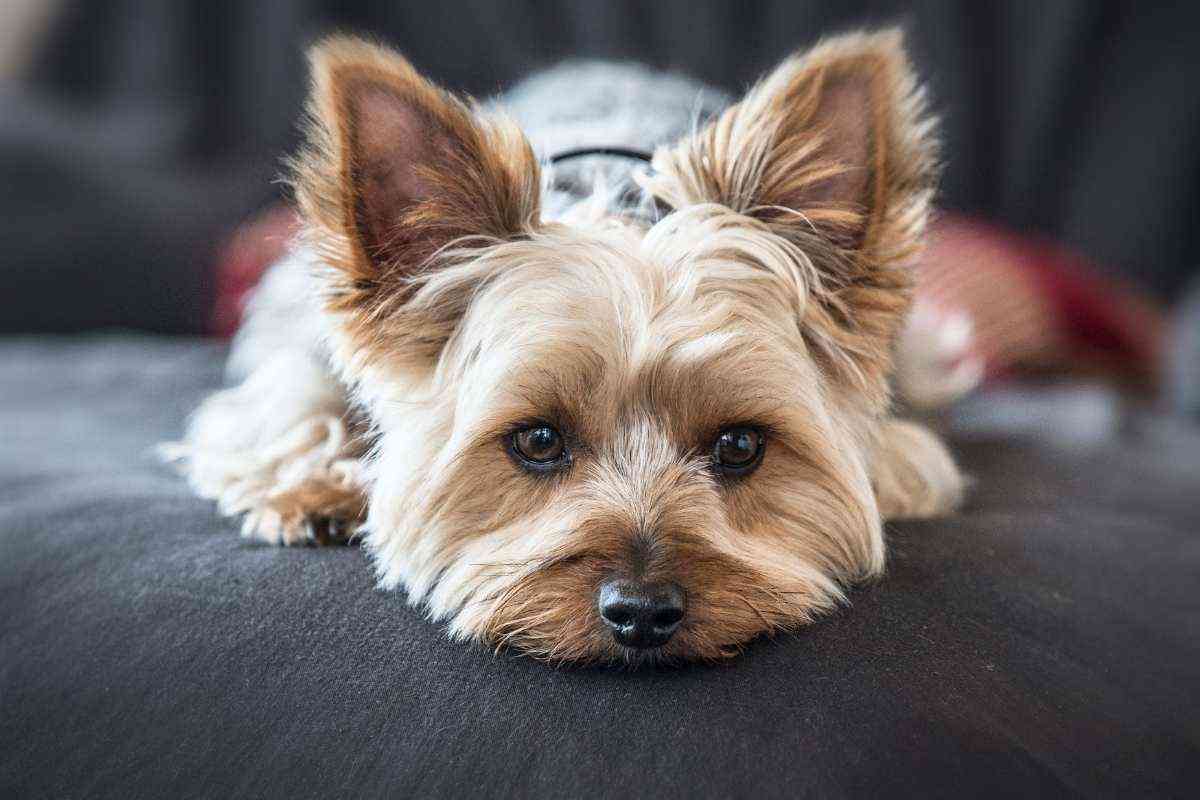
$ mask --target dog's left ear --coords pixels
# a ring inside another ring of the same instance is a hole
[[[306,146],[292,164],[296,197],[308,229],[308,238],[332,273],[326,276],[327,304],[364,343],[382,342],[395,358],[430,363],[453,331],[473,286],[443,286],[434,307],[412,308],[410,303],[418,281],[440,266],[436,256],[448,248],[461,252],[528,233],[538,219],[540,175],[537,161],[526,138],[512,120],[488,113],[425,80],[404,57],[387,47],[341,35],[325,40],[311,50],[312,81]]]
[[[909,66],[900,31],[850,35],[825,40],[811,50],[788,59],[738,103],[693,136],[655,155],[656,176],[647,187],[674,208],[715,202],[763,222],[772,231],[790,240],[812,261],[820,286],[809,286],[801,322],[805,335],[838,375],[852,381],[856,389],[881,397],[885,394],[891,347],[909,305],[910,279],[907,268],[919,250],[936,176],[936,144],[933,120],[926,116],[924,96]]]

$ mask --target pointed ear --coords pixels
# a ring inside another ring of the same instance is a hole
[[[924,96],[908,64],[899,30],[872,34],[850,34],[826,40],[809,51],[790,58],[705,129],[670,150],[657,152],[655,165],[660,175],[647,188],[675,207],[714,202],[757,219],[792,242],[813,261],[821,286],[809,287],[815,303],[807,303],[806,332],[831,360],[841,362],[864,389],[886,383],[890,346],[909,304],[909,276],[906,268],[919,251],[936,176],[937,149],[933,120],[926,115]]]
[[[334,309],[380,316],[403,303],[414,289],[414,279],[436,266],[431,260],[445,247],[468,248],[522,235],[535,225],[539,208],[539,169],[530,145],[513,122],[489,115],[423,79],[401,55],[385,47],[347,37],[333,37],[311,50],[312,82],[306,147],[292,163],[294,190],[312,242],[325,262],[333,267],[330,304]]]

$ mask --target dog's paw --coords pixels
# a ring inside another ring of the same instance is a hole
[[[342,546],[351,544],[357,535],[359,526],[358,522],[338,517],[310,517],[307,522],[307,531],[310,543],[320,546]]]
[[[896,346],[895,390],[909,406],[918,409],[930,409],[945,406],[964,396],[978,386],[984,375],[982,359],[974,353],[973,323],[966,312],[946,310],[924,301],[917,301]]]
[[[950,514],[960,506],[966,489],[966,481],[945,445],[931,431],[916,423],[892,419],[884,422],[879,431],[872,479],[881,515],[887,520],[932,518]]]
[[[333,546],[350,544],[358,533],[359,521],[337,517],[312,515],[296,517],[286,517],[270,509],[247,512],[243,520],[241,532],[244,537],[271,544],[286,546]]]

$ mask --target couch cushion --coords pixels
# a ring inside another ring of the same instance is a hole
[[[957,446],[977,483],[968,508],[957,520],[889,525],[891,560],[886,579],[852,593],[852,605],[803,631],[756,643],[731,663],[663,670],[554,669],[523,657],[450,642],[399,594],[378,591],[365,555],[356,548],[282,549],[249,543],[152,456],[153,443],[179,433],[184,415],[220,377],[220,347],[188,341],[103,337],[0,342],[0,796],[631,796],[1060,795],[1131,796],[1183,794],[1200,784],[1200,445],[1196,432],[1139,422],[1118,439],[1081,449],[1045,445],[1046,438],[963,436]]]

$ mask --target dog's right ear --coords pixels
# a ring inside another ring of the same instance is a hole
[[[387,329],[410,340],[390,344],[437,353],[458,320],[453,308],[441,308],[437,314],[405,319],[403,308],[423,272],[436,268],[436,256],[445,249],[464,250],[519,236],[531,230],[538,216],[540,176],[537,161],[526,138],[511,120],[484,114],[473,105],[428,82],[397,52],[363,40],[338,36],[323,41],[310,51],[312,78],[307,145],[292,163],[292,180],[311,244],[333,271],[328,288],[328,308],[343,313],[343,323],[376,339]]]

